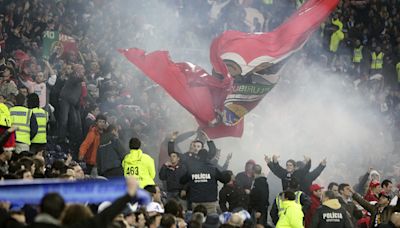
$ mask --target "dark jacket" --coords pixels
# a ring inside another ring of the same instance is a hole
[[[75,106],[79,104],[80,99],[82,92],[81,82],[84,80],[74,75],[69,75],[69,76],[60,92],[60,99],[67,101],[70,104]]]
[[[290,173],[285,169],[280,166],[278,162],[270,162],[269,161],[268,166],[273,173],[279,178],[280,178],[282,182],[282,186],[283,190],[285,190],[292,186],[300,185],[301,181],[302,181],[306,178],[305,177],[309,171],[311,164],[311,162],[306,163],[306,165],[300,169],[296,170],[292,173]]]
[[[325,168],[327,166],[320,164],[312,171],[307,173],[305,176],[303,181],[300,181],[300,190],[304,192],[309,195],[311,194],[309,190],[309,189],[312,184],[320,175]]]
[[[187,170],[186,166],[180,162],[178,165],[174,166],[168,167],[164,164],[161,168],[159,172],[159,176],[160,180],[165,181],[166,181],[167,191],[168,192],[175,192],[180,191],[184,188],[182,184],[180,184],[180,179],[186,174]]]
[[[208,161],[203,161],[195,159],[191,159],[191,162],[189,166],[187,166],[187,171],[185,175],[181,178],[180,183],[184,184],[188,183],[190,194],[190,198],[191,202],[199,203],[204,202],[213,202],[217,201],[218,187],[218,181],[223,183],[227,183],[230,179],[230,175],[225,175],[217,168],[213,164]]]
[[[310,196],[311,202],[311,204],[309,208],[305,214],[304,221],[305,219],[305,226],[306,228],[310,227],[311,222],[313,217],[317,210],[321,205],[321,201],[320,198],[319,198],[313,194]]]
[[[252,190],[251,188],[250,197],[250,201],[249,205],[250,211],[253,211],[262,212],[266,213],[269,205],[269,200],[268,202],[269,196],[269,188],[267,180],[267,178],[263,176],[261,176],[254,179],[254,184]]]
[[[232,184],[225,184],[221,190],[219,192],[219,204],[222,211],[223,212],[230,211],[231,213],[233,209],[242,208],[246,210],[248,209],[249,199],[249,198],[244,189],[238,186],[234,183]],[[228,207],[227,205],[228,202]]]
[[[251,177],[248,176],[245,171],[237,174],[235,180],[237,185],[242,188],[245,189],[251,189],[254,178],[254,177],[251,176]]]
[[[0,227],[5,228],[21,228],[26,226],[18,222],[7,213],[7,211],[1,208],[0,209]]]
[[[97,154],[97,166],[99,174],[100,175],[104,174],[108,170],[116,168],[120,168],[122,172],[122,161],[127,153],[124,148],[120,140],[110,133],[106,133],[100,136],[100,143]]]
[[[379,224],[384,224],[389,222],[391,217],[392,213],[396,211],[400,211],[400,200],[398,200],[396,206],[387,206],[382,210],[384,211],[379,212],[379,207],[377,204],[373,205],[371,204],[360,195],[358,193],[354,193],[353,195],[353,199],[357,202],[366,210],[371,214],[370,227],[376,227],[378,226],[374,226],[375,221],[378,214],[380,215],[380,219],[381,223]]]
[[[76,224],[68,226],[58,226],[53,224],[49,224],[36,222],[32,223],[28,228],[48,228],[46,227],[53,228],[59,227],[72,228],[89,228],[94,227],[92,228],[103,227],[107,227],[107,224],[110,224],[117,215],[121,213],[124,208],[125,208],[127,203],[131,201],[131,197],[129,195],[125,195],[125,196],[119,198],[115,201],[114,201],[112,205],[108,207],[103,211],[92,218],[82,221],[76,223]]]
[[[353,227],[348,217],[347,218],[347,213],[345,209],[341,207],[340,203],[337,199],[333,199],[325,202],[323,204],[320,208],[318,208],[312,219],[311,228],[351,228]]]
[[[347,201],[347,202],[341,197],[338,198],[339,202],[343,208],[345,208],[348,213],[349,214],[347,214],[350,220],[353,224],[354,225],[356,225],[357,221],[358,220],[363,217],[362,211],[358,209],[356,205],[355,205],[353,201]]]

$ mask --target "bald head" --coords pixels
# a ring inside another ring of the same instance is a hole
[[[400,227],[400,212],[394,212],[391,216],[391,221],[396,227]]]

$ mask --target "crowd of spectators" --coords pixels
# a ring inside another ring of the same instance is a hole
[[[317,168],[310,172],[311,159],[298,162],[288,160],[284,169],[279,164],[277,156],[265,158],[266,163],[248,160],[244,171],[236,175],[229,169],[230,155],[223,166],[218,165],[220,150],[200,131],[168,136],[174,129],[173,123],[183,115],[172,108],[173,103],[159,87],[134,69],[116,53],[116,49],[135,46],[145,49],[156,49],[162,44],[173,48],[176,55],[180,57],[195,55],[200,59],[207,58],[208,45],[215,36],[228,29],[250,32],[267,32],[278,26],[302,4],[302,0],[193,0],[189,1],[173,0],[162,2],[158,0],[139,1],[65,0],[50,1],[40,0],[0,0],[0,104],[0,116],[8,109],[16,122],[21,120],[12,115],[33,109],[27,125],[12,127],[0,121],[1,143],[5,143],[0,154],[0,179],[13,179],[62,178],[76,180],[132,175],[139,177],[140,185],[152,195],[152,203],[142,208],[131,204],[122,210],[135,194],[134,190],[128,190],[128,195],[116,201],[108,210],[100,205],[95,214],[83,205],[65,205],[62,196],[51,194],[44,198],[40,206],[41,212],[34,221],[35,214],[27,213],[32,207],[13,209],[8,203],[1,203],[3,227],[22,227],[27,224],[36,227],[45,227],[39,222],[59,226],[97,227],[109,223],[116,227],[187,227],[248,227],[252,226],[303,227],[303,218],[307,227],[399,227],[399,202],[392,188],[399,180],[398,173],[386,174],[387,179],[382,181],[375,171],[368,171],[353,190],[350,183],[332,184],[324,193],[321,186],[313,183],[326,166],[326,160],[322,161]],[[298,64],[320,67],[341,77],[349,88],[358,91],[378,113],[385,115],[392,132],[392,140],[399,143],[400,117],[399,107],[400,59],[398,1],[341,1],[333,14],[310,39],[306,46],[293,57],[299,59]],[[264,174],[266,166],[282,181],[282,193],[270,200],[268,181]],[[185,154],[173,143],[185,140],[198,132],[198,139],[190,143],[189,151]],[[143,155],[147,162],[140,169],[150,169],[146,184],[132,165],[140,162]],[[5,141],[23,131],[26,126],[30,134],[17,136],[15,148],[10,149]],[[164,10],[168,12],[169,25],[179,23],[178,29],[159,22]],[[218,182],[224,183],[222,189],[218,191]],[[43,120],[46,130],[43,142]]]

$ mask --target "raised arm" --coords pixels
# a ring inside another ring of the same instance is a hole
[[[358,203],[366,210],[372,214],[373,214],[376,209],[375,209],[374,205],[371,204],[366,200],[359,194],[352,189],[351,190],[352,194],[353,192],[353,199]]]
[[[310,180],[312,182],[319,177],[319,176],[325,168],[326,166],[326,159],[324,159],[318,166],[317,168],[316,168],[307,175],[308,180]]]
[[[264,155],[265,160],[272,173],[278,177],[278,178],[282,179],[286,178],[287,171],[279,165],[279,164],[278,160],[279,156],[273,155],[272,160],[268,157],[269,156]]]

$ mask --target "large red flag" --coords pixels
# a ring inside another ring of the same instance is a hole
[[[225,32],[213,40],[210,50],[210,58],[213,68],[213,75],[208,74],[204,69],[191,63],[176,63],[170,60],[168,52],[162,51],[157,51],[146,55],[144,51],[136,48],[123,50],[119,50],[126,58],[140,69],[149,77],[161,86],[176,100],[185,108],[194,115],[201,128],[212,138],[231,136],[240,137],[243,131],[243,116],[253,109],[270,90],[274,87],[278,80],[281,61],[302,47],[310,35],[325,19],[336,6],[339,0],[309,0],[293,15],[284,23],[273,31],[268,33],[250,34],[237,31],[229,31]]]

